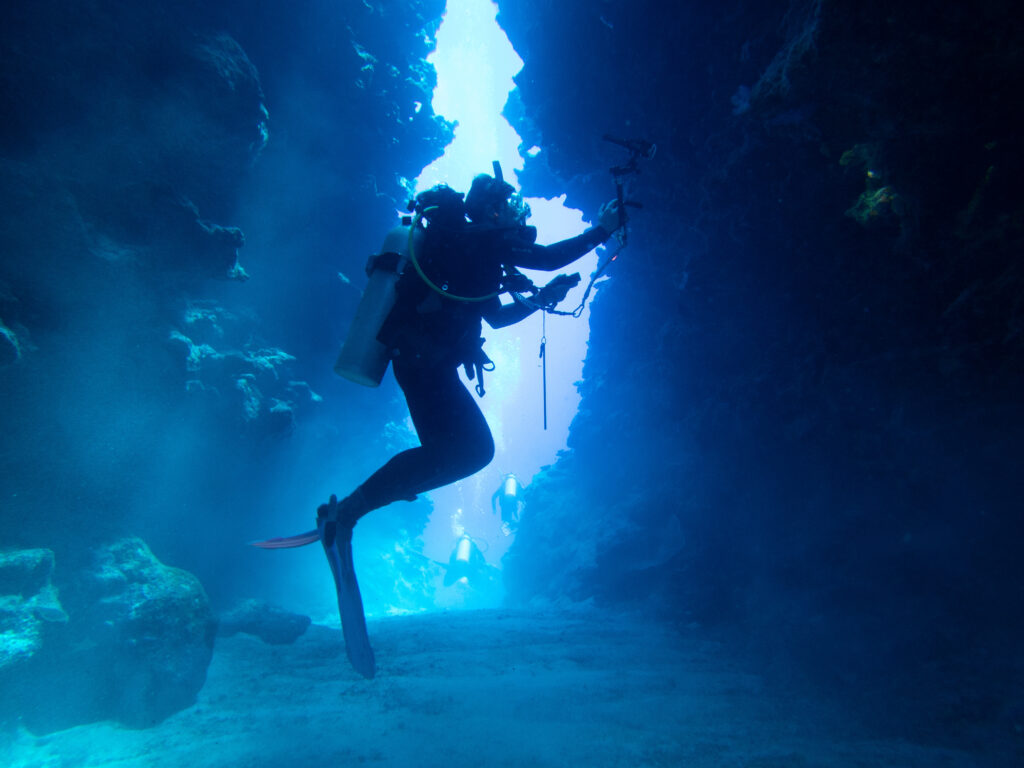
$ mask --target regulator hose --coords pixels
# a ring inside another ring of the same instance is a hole
[[[410,228],[408,246],[410,260],[421,279],[433,290],[442,296],[453,300],[467,303],[488,301],[500,295],[501,291],[493,292],[483,296],[473,297],[460,296],[448,291],[443,287],[437,286],[424,272],[415,254],[414,243],[414,235],[424,215],[438,207],[433,205],[417,213]]]

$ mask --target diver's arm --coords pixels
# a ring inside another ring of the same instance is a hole
[[[517,267],[544,270],[556,270],[566,266],[584,255],[597,246],[603,244],[612,234],[599,225],[590,228],[580,235],[548,246],[525,244],[515,247],[509,260]]]
[[[506,327],[524,319],[538,308],[515,299],[512,304],[502,305],[496,301],[497,306],[491,306],[483,313],[483,317],[491,327],[497,329]]]
[[[514,303],[502,306],[498,300],[488,304],[481,314],[492,328],[502,328],[520,321],[538,309],[551,309],[566,297],[569,291],[580,282],[580,275],[576,273],[572,275],[559,274],[527,300],[513,292]]]
[[[518,267],[546,270],[555,270],[566,266],[608,240],[611,236],[624,222],[624,218],[620,213],[618,201],[614,200],[602,206],[599,212],[597,225],[588,229],[581,235],[547,246],[523,243],[513,248],[511,263]]]

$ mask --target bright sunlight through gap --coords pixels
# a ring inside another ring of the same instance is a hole
[[[554,316],[546,317],[547,365],[547,430],[543,430],[542,379],[539,351],[542,332],[541,312],[500,332],[485,325],[486,350],[497,366],[487,379],[487,396],[478,401],[493,431],[497,453],[491,465],[473,477],[429,494],[436,509],[424,535],[425,555],[446,561],[457,537],[466,532],[479,542],[489,563],[498,567],[513,538],[502,534],[499,517],[491,512],[491,497],[505,473],[514,472],[525,485],[545,465],[553,463],[566,444],[569,426],[580,401],[574,384],[581,378],[589,330],[589,309],[578,319]],[[491,172],[492,161],[499,160],[506,179],[517,186],[517,174],[524,166],[518,150],[522,140],[500,113],[514,85],[512,78],[524,65],[496,21],[497,7],[489,0],[448,0],[445,16],[437,34],[437,49],[427,59],[436,68],[438,81],[432,100],[434,112],[458,123],[453,141],[443,156],[424,170],[416,182],[417,192],[443,182],[464,193],[475,175]],[[527,198],[533,212],[529,223],[538,227],[539,243],[550,243],[580,234],[587,226],[580,211],[564,207],[565,196],[553,200]],[[592,253],[563,270],[582,274],[582,282],[559,307],[563,310],[577,307],[589,275],[596,269],[597,256]],[[555,273],[528,272],[539,286],[553,278]],[[438,607],[446,607],[444,597],[438,593]]]

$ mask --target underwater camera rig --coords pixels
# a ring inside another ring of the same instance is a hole
[[[626,228],[627,218],[625,210],[627,206],[639,209],[643,207],[641,203],[635,201],[625,200],[624,180],[630,176],[642,173],[639,164],[640,159],[650,160],[656,155],[657,145],[644,139],[621,139],[605,133],[603,140],[626,149],[630,154],[626,164],[613,166],[609,169],[614,179],[619,207],[620,224],[623,233],[620,239],[621,246],[619,250],[626,245]]]
[[[573,311],[561,311],[550,308],[536,307],[550,314],[580,317],[595,283],[615,260],[628,243],[628,234],[627,225],[629,218],[626,213],[627,208],[643,209],[643,204],[637,201],[626,199],[625,184],[628,177],[641,174],[640,161],[652,159],[657,152],[657,145],[645,139],[624,139],[605,134],[603,140],[623,148],[629,152],[629,158],[625,164],[612,166],[609,170],[615,182],[620,227],[617,233],[618,247],[597,269],[591,276],[580,303]]]
[[[542,334],[539,353],[542,369],[543,415],[543,428],[547,430],[547,382],[546,378],[547,362],[546,313],[580,318],[585,307],[594,284],[604,273],[610,264],[615,261],[627,243],[627,207],[639,209],[643,208],[642,203],[625,199],[625,181],[628,177],[641,174],[640,161],[654,158],[657,148],[655,143],[642,139],[621,139],[605,133],[603,140],[621,147],[629,151],[629,158],[625,164],[612,166],[609,170],[615,182],[619,221],[618,247],[592,274],[579,305],[572,311],[562,311],[533,304],[537,308],[542,310]],[[517,295],[517,300],[532,304],[530,299]]]

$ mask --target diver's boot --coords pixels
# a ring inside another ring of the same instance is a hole
[[[353,529],[358,519],[370,511],[369,507],[361,490],[357,488],[354,492],[339,502],[335,494],[331,496],[329,502],[318,507],[318,523],[323,520],[323,529],[322,538],[326,546],[330,547],[338,535],[344,538],[351,539]]]

